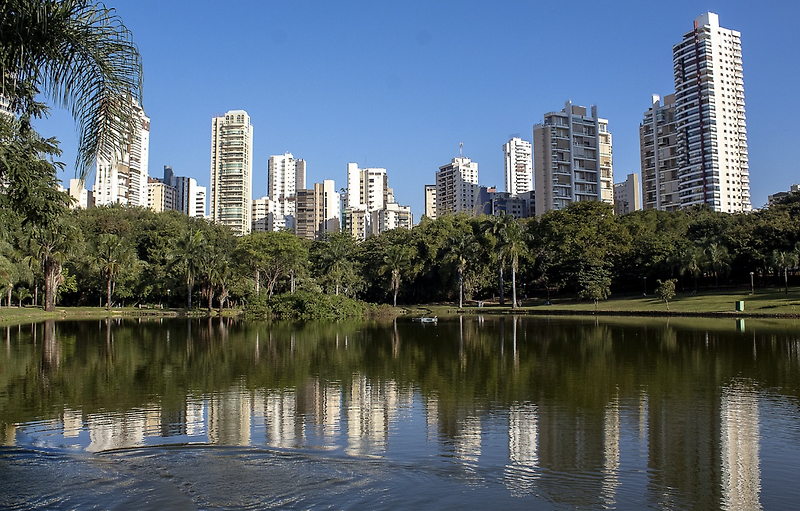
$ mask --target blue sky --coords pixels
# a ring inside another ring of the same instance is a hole
[[[171,165],[177,174],[196,178],[202,186],[209,183],[211,117],[233,109],[246,109],[254,126],[254,197],[266,195],[268,155],[290,152],[308,162],[308,184],[334,178],[338,188],[346,185],[346,163],[386,168],[398,202],[410,205],[417,222],[423,212],[423,184],[433,183],[436,169],[458,155],[460,141],[465,155],[478,163],[481,184],[504,189],[502,146],[512,134],[531,141],[532,127],[547,112],[562,109],[566,100],[585,106],[598,105],[599,115],[608,119],[613,141],[615,182],[640,171],[638,127],[653,95],[673,92],[671,49],[692,26],[694,18],[707,11],[719,13],[721,26],[742,32],[752,205],[760,208],[769,195],[799,182],[797,159],[787,148],[796,144],[793,95],[800,73],[800,39],[796,36],[800,2],[673,1],[655,8],[650,2],[430,1],[198,1],[108,0],[131,30],[144,62],[144,108],[151,121],[149,174],[161,178],[163,165]],[[77,136],[69,113],[54,110],[48,120],[38,123],[41,134],[59,138],[67,170],[60,175],[65,181],[73,176]]]

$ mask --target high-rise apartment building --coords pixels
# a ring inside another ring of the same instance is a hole
[[[475,212],[478,200],[479,187],[478,180],[478,164],[463,156],[459,156],[447,164],[440,167],[436,174],[436,217],[463,212],[470,214]]]
[[[347,194],[347,205],[351,208],[356,208],[361,205],[365,206],[367,211],[370,212],[385,208],[386,203],[390,202],[389,196],[388,177],[386,168],[370,168],[360,169],[356,163],[347,163],[347,170],[348,181]]]
[[[663,103],[658,95],[652,95],[652,106],[646,113],[639,129],[643,200],[643,209],[654,209],[668,211],[673,211],[681,208],[679,166],[678,126],[675,114],[675,94],[665,96]]]
[[[251,230],[252,198],[252,182],[253,130],[248,113],[243,110],[233,110],[212,119],[211,150],[211,176],[210,217],[214,222],[230,227],[235,234],[240,235],[248,234]]]
[[[266,196],[252,200],[252,210],[251,214],[252,222],[252,232],[265,232],[269,230],[270,199]]]
[[[685,33],[681,42],[673,46],[673,63],[675,94],[666,96],[662,105],[656,95],[640,127],[640,145],[645,208],[669,211],[698,204],[708,204],[713,210],[730,213],[751,211],[749,172],[740,32],[719,27],[718,15],[710,12],[695,18],[693,30]]]
[[[322,240],[326,234],[338,232],[340,228],[339,194],[336,190],[334,180],[324,180],[323,183],[315,183],[313,189],[297,190],[297,212],[295,232],[298,237],[315,240]]]
[[[547,211],[563,209],[573,202],[592,200],[613,204],[613,182],[612,139],[607,120],[597,117],[597,106],[592,106],[589,116],[585,107],[574,105],[569,100],[562,111],[544,114],[544,122],[533,127],[533,143],[535,182],[535,200],[536,214],[541,215]]]
[[[273,201],[280,197],[291,197],[295,195],[296,191],[305,188],[306,174],[306,162],[301,159],[295,159],[291,153],[288,152],[283,155],[274,155],[270,156],[268,166],[268,195]]]
[[[532,144],[518,137],[512,137],[507,143],[503,145],[505,178],[505,191],[513,196],[516,196],[533,190]]]
[[[431,185],[425,185],[424,192],[424,203],[425,207],[424,212],[425,216],[432,220],[436,220],[436,185],[435,184]]]
[[[134,123],[132,131],[124,134],[113,149],[109,148],[100,152],[96,160],[95,184],[93,188],[96,206],[116,203],[137,206],[146,207],[148,203],[148,171],[150,120],[139,105],[135,104],[133,108]]]
[[[673,64],[675,83],[676,115],[679,126],[678,137],[681,159],[680,176],[680,189],[681,205],[708,204],[716,211],[738,212],[751,211],[742,60],[740,32],[719,27],[718,14],[708,12],[695,19],[693,29],[685,34],[682,41],[673,47]]]
[[[176,188],[156,178],[148,177],[148,207],[157,213],[159,212],[176,210]]]
[[[639,178],[637,174],[633,173],[627,175],[626,181],[614,184],[614,210],[616,215],[623,215],[633,211],[642,210],[641,205],[639,189]]]

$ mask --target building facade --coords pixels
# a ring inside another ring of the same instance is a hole
[[[425,185],[424,192],[424,215],[430,219],[435,220],[437,216],[436,213],[436,185],[434,184],[432,185]]]
[[[536,216],[551,210],[560,210],[575,202],[591,200],[613,204],[613,182],[612,139],[607,120],[597,117],[597,106],[592,106],[590,114],[585,107],[574,105],[569,100],[562,111],[544,114],[544,122],[533,127],[533,139]]]
[[[449,214],[456,214],[462,212],[473,214],[478,203],[479,186],[478,181],[478,164],[463,156],[459,156],[447,164],[440,167],[436,174],[436,213],[437,217]]]
[[[148,206],[148,177],[150,120],[138,104],[133,104],[134,123],[132,131],[122,135],[122,139],[117,142],[115,149],[107,148],[99,152],[96,162],[95,180],[93,189],[96,205],[119,204],[144,207]]]
[[[627,175],[626,181],[614,184],[614,210],[616,215],[623,215],[633,211],[642,210],[641,205],[639,187],[639,175],[632,173]]]
[[[157,213],[159,212],[176,210],[176,188],[158,179],[150,177],[148,180],[148,207]]]
[[[243,110],[232,110],[223,115],[212,118],[211,148],[210,203],[210,217],[214,222],[227,226],[237,235],[244,235],[249,233],[252,227],[252,184],[253,130],[248,113]]]
[[[680,209],[681,205],[680,188],[678,132],[678,125],[675,113],[675,94],[664,96],[663,103],[659,95],[652,95],[652,107],[646,112],[639,128],[643,202],[643,208],[670,211]]]
[[[681,207],[707,203],[713,210],[730,213],[751,211],[749,171],[740,32],[720,27],[718,14],[708,12],[695,19],[693,30],[685,33],[681,42],[673,46],[673,63],[675,87],[675,114],[678,125],[679,167],[680,184],[679,189]]]
[[[514,196],[526,193],[533,190],[532,144],[518,137],[512,137],[507,143],[503,145],[505,178],[505,191]]]

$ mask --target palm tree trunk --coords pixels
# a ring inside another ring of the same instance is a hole
[[[504,281],[503,268],[502,263],[498,269],[499,294],[499,303],[502,307],[504,304]]]
[[[460,267],[458,271],[459,289],[459,309],[463,308],[463,271]]]
[[[785,294],[789,295],[788,294],[788,267],[784,267],[785,287]]]
[[[517,301],[516,284],[516,269],[513,265],[512,268],[512,308],[515,309],[518,307]]]
[[[254,278],[255,280],[255,292],[257,296],[260,294],[260,273],[259,269],[256,269]]]
[[[55,311],[55,294],[56,292],[58,275],[60,271],[60,264],[52,259],[47,258],[44,262],[45,292],[45,302],[44,311],[51,312]]]
[[[112,280],[109,275],[109,277],[107,280],[107,311],[110,310],[111,304],[112,284]]]

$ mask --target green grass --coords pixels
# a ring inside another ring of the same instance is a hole
[[[716,315],[728,313],[737,316],[767,315],[786,316],[800,315],[800,291],[790,289],[788,296],[782,291],[758,291],[753,296],[746,292],[724,293],[703,292],[696,295],[688,294],[679,294],[669,302],[669,311],[663,300],[658,299],[655,295],[614,298],[598,302],[597,309],[592,301],[561,298],[551,300],[551,305],[545,305],[546,300],[542,299],[523,300],[519,312],[546,313],[550,310],[554,313],[574,312],[578,314],[591,313],[596,310],[608,314],[616,313],[625,314],[662,314],[666,313],[679,314],[683,313]],[[484,303],[484,307],[479,308],[474,301],[463,309],[468,312],[505,313],[513,311],[508,304],[502,308],[496,303]],[[417,313],[437,314],[441,315],[457,312],[457,305],[436,305],[427,307],[416,307]],[[744,312],[736,312],[735,305],[737,301],[744,301]]]

